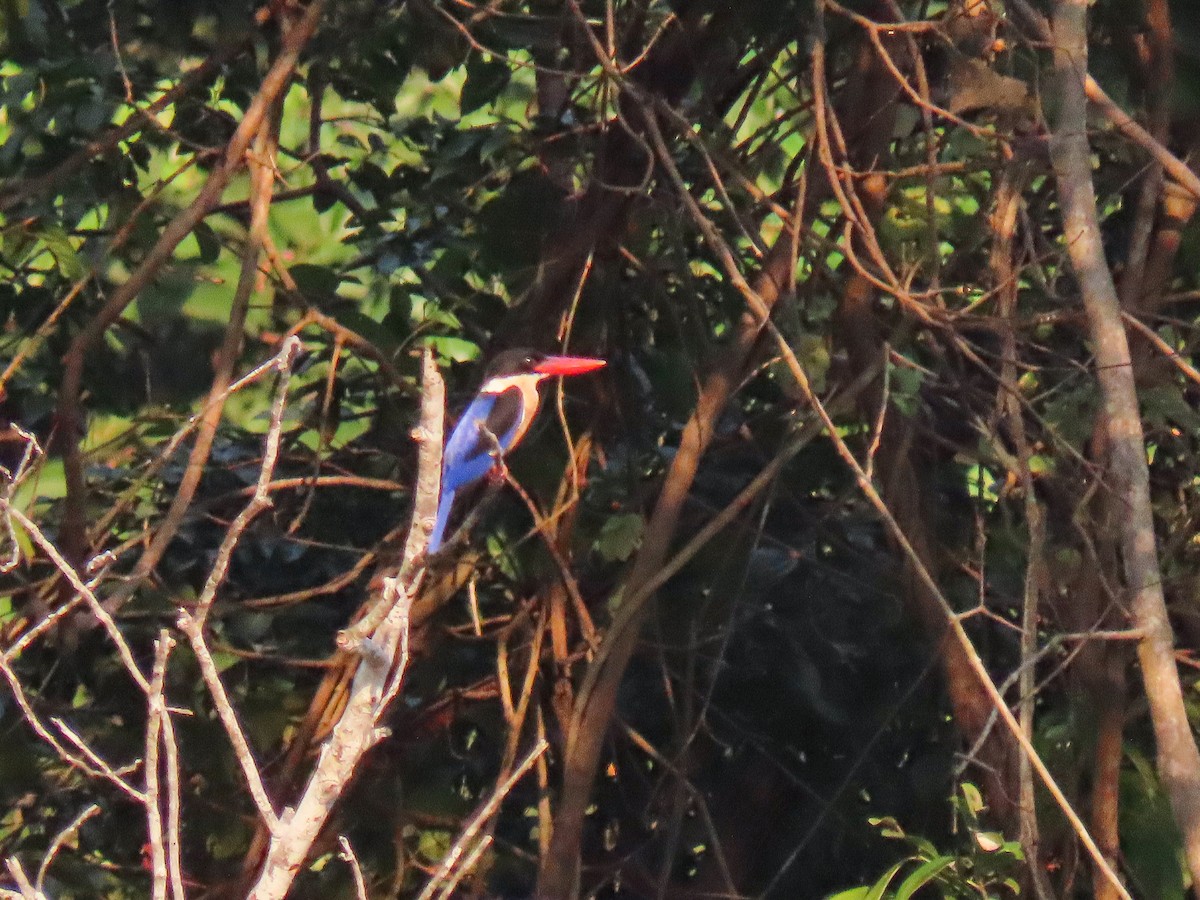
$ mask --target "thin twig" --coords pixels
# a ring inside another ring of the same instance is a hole
[[[24,900],[48,900],[45,894],[35,888],[28,878],[19,860],[15,857],[9,857],[5,862],[10,875],[18,887],[20,892],[18,896]]]
[[[63,829],[54,837],[39,867],[36,880],[36,890],[40,892],[44,891],[46,878],[50,867],[63,847],[78,831],[85,822],[101,812],[101,807],[97,804],[91,804],[81,812]]]
[[[186,900],[182,871],[181,848],[181,806],[182,798],[178,744],[173,724],[171,707],[166,706],[161,721],[161,734],[167,793],[166,838],[167,862],[173,900]]]
[[[83,430],[81,391],[86,357],[108,329],[168,262],[178,246],[221,198],[228,183],[245,162],[246,152],[267,116],[290,82],[302,50],[315,31],[327,0],[313,0],[284,36],[280,51],[225,149],[224,154],[191,204],[172,219],[140,264],[112,294],[73,341],[64,358],[64,372],[58,395],[58,413],[65,444],[64,467],[67,490],[63,513],[62,539],[69,556],[83,555],[87,528],[86,499],[87,487],[80,444]],[[150,567],[136,569],[139,580],[149,575]]]
[[[178,625],[187,637],[224,728],[229,737],[255,803],[263,820],[273,826],[277,819],[275,811],[266,791],[258,765],[222,682],[218,668],[207,646],[204,634],[204,624],[219,587],[224,581],[232,555],[243,533],[255,516],[270,504],[267,486],[274,475],[294,358],[299,346],[299,339],[289,338],[277,359],[280,375],[273,404],[258,485],[253,498],[239,514],[224,536],[208,578],[194,611],[180,610]]]
[[[789,343],[770,318],[770,307],[747,282],[728,247],[691,196],[653,120],[648,118],[647,130],[662,162],[703,235],[725,268],[730,281],[746,300],[752,315],[769,333],[807,403],[816,412],[836,450],[850,468],[863,494],[876,509],[893,538],[909,560],[917,577],[942,609],[954,637],[958,640],[973,671],[1003,720],[1097,865],[1122,892],[1124,887],[1103,856],[1090,834],[1004,701],[959,618],[853,453],[846,444],[825,406],[813,390],[806,374]]]
[[[283,427],[283,421],[292,374],[292,367],[300,347],[300,341],[294,337],[287,340],[276,358],[280,376],[271,410],[271,414],[259,476],[251,500],[238,515],[227,531],[217,552],[212,568],[191,615],[198,629],[203,628],[217,591],[225,579],[233,553],[246,529],[257,515],[272,505],[269,489],[278,459]]]
[[[418,896],[418,900],[432,900],[435,894],[451,876],[461,859],[464,864],[454,884],[470,870],[466,864],[470,856],[467,849],[510,792],[549,747],[548,741],[543,739],[538,741],[508,776],[495,790],[473,815],[443,859],[435,873]]]
[[[151,103],[128,118],[122,125],[114,127],[92,140],[43,175],[19,182],[8,182],[0,187],[0,211],[5,210],[48,189],[86,165],[90,160],[111,150],[143,129],[147,123],[153,123],[158,114],[197,87],[212,74],[219,71],[228,62],[246,50],[249,45],[243,40],[218,50],[196,67],[183,74],[177,83]]]
[[[163,693],[168,656],[174,644],[173,640],[165,630],[160,633],[155,645],[155,658],[148,701],[149,713],[145,741],[145,760],[144,769],[145,791],[145,806],[147,818],[152,880],[152,900],[166,900],[168,887],[168,873],[160,788],[159,750],[163,718],[168,716]]]
[[[368,900],[367,888],[361,867],[351,844],[345,835],[339,835],[338,841],[341,849],[339,855],[350,867],[355,886],[357,900]]]
[[[132,651],[112,616],[103,606],[89,585],[82,580],[73,566],[68,562],[35,522],[14,506],[8,498],[0,496],[0,512],[12,518],[32,539],[85,602],[101,623],[115,645],[126,670],[142,692],[149,694],[149,682],[136,663]]]
[[[1132,899],[1095,843],[1086,826],[1065,795],[1001,695],[966,631],[962,621],[946,598],[882,498],[841,436],[827,409],[813,391],[798,361],[792,356],[789,365],[806,400],[820,418],[836,451],[853,474],[861,491],[880,516],[895,541],[909,561],[918,579],[943,610],[954,638],[961,644],[972,670],[1007,728],[1016,740],[1051,796],[1097,866],[1111,881],[1125,900]]]
[[[1152,329],[1132,314],[1123,312],[1122,318],[1126,324],[1132,327],[1142,335],[1189,379],[1200,385],[1200,371],[1193,366],[1177,351]]]
[[[135,770],[141,765],[141,761],[136,761],[118,769],[114,768],[101,757],[60,717],[51,717],[50,721],[66,741],[72,745],[98,772],[89,773],[107,779],[140,803],[146,802],[144,793],[131,786],[124,778],[124,774]]]

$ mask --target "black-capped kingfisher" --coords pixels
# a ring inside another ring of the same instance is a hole
[[[440,499],[435,525],[428,546],[428,552],[435,552],[442,544],[456,492],[483,478],[498,465],[498,455],[506,455],[521,441],[537,413],[540,402],[539,386],[546,379],[553,376],[582,374],[605,366],[604,360],[594,358],[546,355],[537,351],[516,349],[499,353],[487,368],[484,381],[476,397],[463,412],[444,449]]]

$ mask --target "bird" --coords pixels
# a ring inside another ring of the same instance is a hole
[[[551,377],[583,374],[606,366],[606,361],[598,358],[548,355],[535,350],[513,349],[498,354],[487,368],[483,382],[477,394],[461,415],[444,448],[440,498],[434,527],[426,551],[433,554],[441,547],[456,494],[466,487],[484,478],[497,467],[500,457],[508,454],[523,438],[537,413],[540,402],[539,387],[544,380]]]

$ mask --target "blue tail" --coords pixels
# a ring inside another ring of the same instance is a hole
[[[455,495],[455,491],[451,489],[444,489],[440,497],[435,524],[427,549],[428,554],[435,552],[441,547],[444,537]]]

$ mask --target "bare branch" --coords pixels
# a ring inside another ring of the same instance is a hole
[[[234,133],[219,164],[214,169],[192,203],[168,224],[140,264],[110,297],[73,341],[64,358],[64,373],[59,392],[59,416],[66,443],[64,463],[67,485],[67,496],[64,510],[63,543],[69,557],[81,556],[85,545],[86,519],[84,507],[86,488],[79,442],[83,430],[80,397],[85,359],[95,344],[173,255],[174,251],[219,200],[233,175],[245,162],[246,152],[268,113],[289,83],[302,50],[315,31],[327,0],[312,0],[294,26],[287,31],[280,51]],[[135,568],[134,583],[139,582],[154,567],[148,562]]]
[[[1097,379],[1104,402],[1101,422],[1109,443],[1109,469],[1113,497],[1120,506],[1121,555],[1132,599],[1133,622],[1146,633],[1138,646],[1138,658],[1155,732],[1158,769],[1182,836],[1189,868],[1195,881],[1200,881],[1200,754],[1190,726],[1174,655],[1174,636],[1165,601],[1157,549],[1144,434],[1130,353],[1118,295],[1102,246],[1091,167],[1091,151],[1087,137],[1087,81],[1088,53],[1086,0],[1056,0],[1053,21],[1057,121],[1053,123],[1051,149],[1064,225],[1063,238],[1080,290],[1096,357]]]
[[[10,875],[19,888],[19,894],[14,892],[8,895],[19,897],[23,900],[48,900],[45,894],[32,885],[19,860],[15,857],[10,857],[5,862]]]
[[[350,866],[355,885],[357,900],[369,900],[365,882],[361,867],[352,846],[345,835],[339,835],[339,844],[341,851],[339,855]]]
[[[363,657],[352,682],[348,703],[322,750],[316,765],[295,807],[286,809],[271,832],[267,856],[260,874],[249,894],[250,900],[283,900],[319,832],[354,775],[361,757],[385,734],[377,724],[401,686],[408,661],[409,611],[425,570],[422,562],[435,518],[440,484],[445,388],[430,350],[426,349],[423,362],[421,419],[414,434],[419,446],[413,517],[398,574],[385,579],[381,605],[388,613],[378,627],[358,648]]]
[[[49,870],[62,848],[71,840],[85,822],[101,812],[101,807],[97,804],[91,804],[82,811],[63,829],[56,835],[48,848],[37,873],[36,890],[41,893],[45,888],[45,880]]]
[[[134,659],[132,651],[112,616],[99,600],[89,585],[82,580],[76,570],[63,556],[58,549],[45,535],[38,525],[13,504],[9,498],[0,496],[0,512],[14,521],[28,534],[77,593],[81,596],[102,625],[117,649],[126,670],[142,692],[149,694],[149,683]]]
[[[229,737],[258,810],[264,821],[274,826],[276,814],[266,791],[258,765],[220,677],[219,671],[204,639],[204,624],[219,587],[224,580],[232,555],[246,528],[257,514],[270,505],[268,486],[273,477],[281,438],[283,421],[293,362],[300,342],[294,337],[287,340],[275,360],[281,374],[272,407],[270,424],[265,442],[265,451],[255,494],[227,531],[218,550],[213,566],[194,612],[181,609],[177,623],[188,639],[225,730]]]
[[[447,896],[453,888],[470,870],[470,866],[490,841],[489,835],[475,847],[468,850],[484,825],[495,813],[504,799],[550,746],[544,738],[539,740],[471,818],[440,864],[436,872],[418,896],[418,900],[431,900],[436,892],[440,891],[439,896]]]
[[[163,696],[163,692],[168,656],[174,644],[173,639],[163,630],[155,644],[155,658],[148,701],[149,712],[145,740],[145,803],[150,851],[153,900],[166,900],[168,887],[168,875],[160,792],[159,750],[163,719],[169,715]]]

